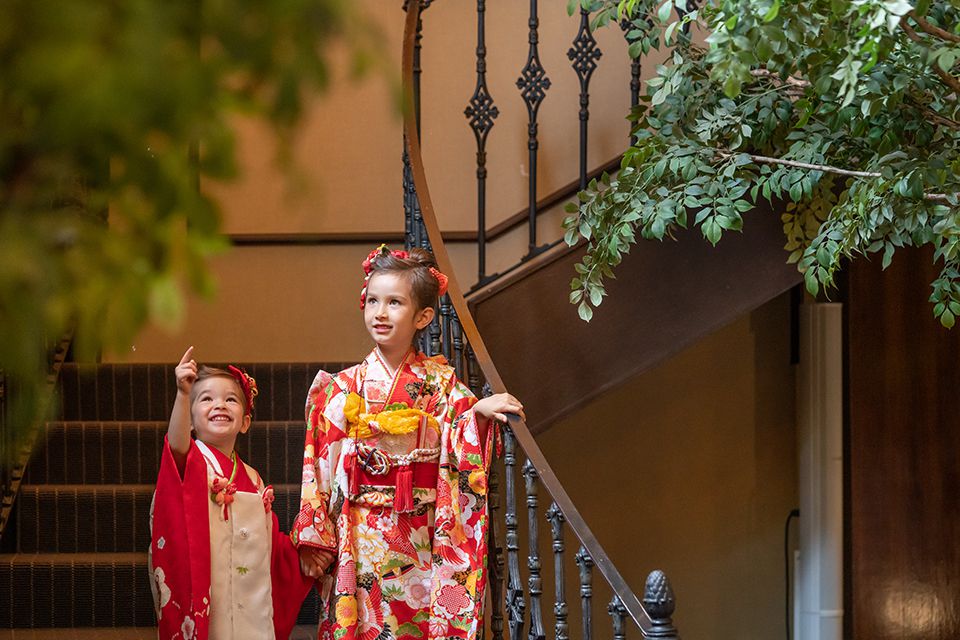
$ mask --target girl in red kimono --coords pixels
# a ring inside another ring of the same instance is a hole
[[[227,371],[202,367],[198,370],[189,347],[176,368],[177,392],[164,447],[151,516],[150,568],[161,640],[188,640],[287,639],[300,607],[314,580],[301,574],[298,555],[288,536],[280,534],[276,516],[272,512],[273,488],[264,484],[258,473],[239,459],[234,448],[237,435],[248,430],[257,389],[254,379],[232,365]],[[191,426],[196,433],[195,441],[191,436]]]
[[[447,279],[427,251],[390,251],[383,245],[371,253],[363,264],[367,279],[361,295],[364,323],[376,346],[363,362],[334,375],[319,372],[308,394],[301,508],[291,533],[307,571],[319,579],[322,605],[319,633],[320,640],[371,640],[451,638],[475,639],[482,624],[481,615],[486,574],[487,478],[495,431],[489,428],[492,420],[506,421],[506,413],[522,414],[522,404],[509,394],[499,394],[477,401],[442,357],[428,357],[414,349],[414,337],[432,321],[438,296],[445,292]]]

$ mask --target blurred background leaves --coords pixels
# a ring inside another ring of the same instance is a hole
[[[24,428],[38,417],[44,394],[49,345],[67,333],[76,336],[72,347],[77,360],[95,360],[101,349],[127,345],[147,321],[174,328],[182,318],[186,289],[210,296],[215,288],[206,261],[229,246],[219,234],[220,218],[216,203],[198,189],[201,176],[227,181],[237,174],[231,117],[239,113],[269,121],[280,142],[278,162],[290,163],[285,149],[308,100],[328,86],[331,49],[349,52],[351,69],[361,72],[383,60],[381,36],[351,0],[4,0],[0,5],[0,371],[16,383],[7,400],[7,425]]]

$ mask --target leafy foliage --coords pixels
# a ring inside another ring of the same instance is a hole
[[[740,231],[744,218],[762,197],[781,210],[790,262],[796,262],[810,294],[830,288],[844,258],[881,252],[885,268],[901,246],[933,245],[942,270],[932,287],[933,313],[949,328],[960,314],[960,81],[957,77],[960,54],[960,0],[851,0],[712,0],[688,13],[667,2],[644,0],[586,1],[597,25],[620,19],[630,22],[631,55],[639,56],[663,45],[673,46],[671,57],[647,83],[647,95],[633,117],[637,142],[625,152],[620,173],[590,183],[564,224],[568,244],[586,238],[588,251],[571,286],[571,299],[586,321],[605,294],[603,281],[637,240],[671,237],[678,228],[696,227],[714,245],[727,231]],[[687,30],[705,33],[707,47],[698,46]]]
[[[335,39],[345,41],[358,70],[380,57],[376,35],[349,0],[288,0],[265,2],[238,0],[171,1],[167,0],[6,0],[0,6],[0,219],[0,369],[19,381],[13,422],[20,423],[34,415],[47,367],[44,342],[75,328],[75,348],[82,359],[93,357],[101,347],[126,345],[147,320],[175,326],[183,314],[182,287],[209,294],[214,287],[204,261],[223,248],[217,206],[198,189],[200,177],[227,180],[236,175],[231,115],[242,113],[268,120],[282,140],[289,136],[304,107],[304,96],[324,88],[328,80],[327,52]]]

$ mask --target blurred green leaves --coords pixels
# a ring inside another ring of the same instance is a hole
[[[206,259],[228,246],[218,234],[220,219],[217,205],[197,188],[201,177],[229,180],[237,174],[231,117],[240,113],[269,120],[281,142],[288,140],[309,98],[327,87],[331,44],[347,51],[357,71],[380,59],[380,36],[351,0],[33,0],[6,0],[0,4],[0,370],[18,381],[20,404],[13,397],[11,424],[22,425],[37,413],[40,386],[47,370],[44,342],[74,330],[76,356],[92,360],[102,348],[127,345],[146,321],[175,327],[183,315],[185,288],[208,295],[214,290]]]
[[[781,209],[789,261],[797,264],[812,295],[831,288],[844,259],[876,253],[886,268],[900,247],[932,245],[942,272],[932,284],[933,313],[949,328],[960,311],[960,6],[959,0],[854,0],[709,0],[689,13],[683,0],[606,0],[594,11],[628,16],[631,55],[638,57],[663,43],[673,45],[672,54],[647,83],[647,94],[634,114],[636,143],[625,152],[619,173],[589,184],[564,222],[568,244],[586,240],[588,250],[571,283],[571,300],[586,320],[605,294],[603,282],[639,238],[662,239],[687,226],[698,226],[706,241],[716,245],[728,231],[738,231],[761,198]],[[706,48],[696,44],[686,32],[691,28],[706,34]]]

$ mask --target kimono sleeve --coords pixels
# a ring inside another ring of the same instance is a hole
[[[274,618],[275,637],[279,640],[287,639],[296,623],[297,617],[303,602],[314,584],[314,580],[301,573],[298,554],[289,537],[280,531],[276,515],[271,513],[272,519],[271,573],[271,584]]]
[[[481,494],[486,494],[486,478],[492,455],[493,440],[496,430],[492,425],[487,431],[485,442],[480,443],[480,433],[474,408],[478,398],[453,374],[446,388],[446,410],[441,431],[442,437],[446,439],[443,449],[448,452],[447,463],[454,467],[459,471],[469,473],[471,486]]]
[[[201,454],[191,440],[182,477],[179,471],[165,436],[158,478],[151,510],[151,543],[149,559],[153,591],[158,618],[158,637],[162,640],[178,637],[184,628],[192,628],[195,638],[206,639],[209,619],[208,597],[210,586],[210,549],[208,512],[209,492],[206,465]]]
[[[335,488],[335,473],[339,451],[339,443],[344,434],[342,429],[328,418],[326,413],[339,402],[342,406],[343,393],[331,375],[321,370],[317,375],[308,393],[306,404],[306,425],[300,509],[292,528],[291,538],[296,546],[305,545],[337,552],[337,538],[335,518],[331,511],[331,501]]]

